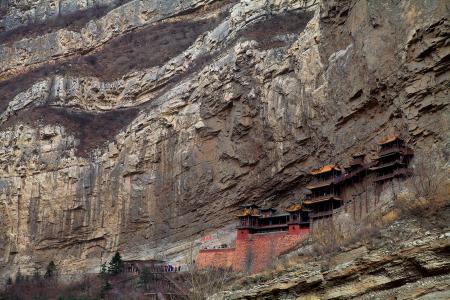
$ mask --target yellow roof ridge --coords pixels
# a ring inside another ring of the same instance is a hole
[[[401,138],[397,135],[395,134],[391,134],[389,135],[384,139],[379,142],[379,145],[383,145],[394,141],[398,139],[399,139]]]
[[[285,210],[288,212],[294,212],[302,209],[302,206],[299,204],[297,203],[292,205]]]
[[[327,165],[320,167],[322,168],[315,169],[310,172],[310,174],[315,175],[324,173],[332,171],[333,169],[336,170],[340,171],[339,167],[336,166],[338,165],[333,164],[329,164]]]

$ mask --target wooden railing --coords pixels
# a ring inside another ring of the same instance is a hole
[[[368,171],[370,167],[374,165],[373,161],[372,163],[362,164],[361,167],[348,173],[345,173],[334,177],[334,178],[326,180],[327,181],[319,181],[309,185],[309,186],[314,188],[315,187],[329,184],[333,183],[334,184],[338,184],[352,178],[357,175],[365,171]]]
[[[328,185],[332,183],[335,183],[336,178],[332,178],[330,179],[319,181],[317,181],[307,186],[307,188],[311,190],[312,189],[319,187],[322,187]]]
[[[311,203],[314,203],[319,202],[331,197],[338,198],[338,195],[335,193],[331,193],[326,195],[320,196],[312,197],[309,199],[304,200],[307,201]]]
[[[404,155],[412,155],[413,153],[413,151],[409,148],[405,146],[397,146],[393,147],[384,149],[379,152],[379,156],[384,156],[393,153],[400,153]]]
[[[379,176],[374,180],[376,181],[381,181],[396,177],[401,176],[410,176],[413,174],[413,170],[408,168],[403,168],[395,170],[391,173]]]
[[[360,168],[353,171],[349,173],[345,173],[336,177],[334,180],[334,183],[337,184],[347,180],[354,177],[354,176],[358,175],[363,172],[367,170],[368,170],[371,165],[372,164],[365,164],[360,167]]]
[[[321,217],[330,216],[334,214],[336,214],[342,211],[343,209],[343,207],[341,207],[336,209],[320,212],[318,212],[310,213],[310,218],[317,218]]]
[[[377,171],[378,170],[386,168],[391,167],[397,164],[404,165],[405,165],[405,162],[401,159],[397,159],[397,160],[389,162],[384,163],[382,164],[376,165],[371,169]]]

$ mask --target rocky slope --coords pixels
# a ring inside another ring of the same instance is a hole
[[[299,300],[334,299],[448,299],[450,295],[450,233],[447,221],[450,211],[448,210],[438,218],[448,226],[441,227],[431,224],[425,227],[416,220],[407,219],[397,221],[381,231],[374,240],[367,244],[355,243],[337,253],[294,265],[281,271],[274,271],[244,278],[231,286],[225,291],[212,295],[209,299],[295,299]]]
[[[416,148],[435,143],[450,155],[449,120],[449,10],[447,1],[410,1],[188,0],[79,1],[75,0],[1,1],[0,13],[0,259],[2,276],[16,272],[31,272],[53,259],[61,270],[68,273],[97,268],[100,262],[118,248],[126,258],[151,258],[160,255],[172,260],[192,250],[192,241],[231,222],[240,202],[267,201],[278,207],[303,193],[309,168],[324,163],[346,161],[354,151],[373,151],[377,140],[393,132],[400,134]]]

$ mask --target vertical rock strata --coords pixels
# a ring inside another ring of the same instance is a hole
[[[416,148],[435,142],[450,155],[449,75],[450,26],[446,1],[406,1],[184,0],[99,1],[55,0],[22,1],[0,5],[0,260],[2,276],[18,270],[29,272],[53,259],[67,273],[97,268],[101,259],[118,249],[127,257],[144,259],[163,254],[170,259],[190,251],[191,240],[232,221],[239,203],[265,199],[275,205],[282,205],[302,192],[308,169],[320,163],[346,161],[352,152],[373,150],[377,140],[392,132],[399,132]],[[90,8],[87,20],[72,17]],[[30,29],[34,24],[41,26],[39,30]]]

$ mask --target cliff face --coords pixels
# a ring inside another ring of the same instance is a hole
[[[150,258],[161,255],[171,258],[190,251],[191,242],[204,232],[222,227],[233,219],[238,203],[266,200],[274,205],[281,205],[301,194],[310,168],[326,162],[345,162],[354,151],[373,151],[377,140],[393,132],[400,134],[416,148],[435,143],[450,154],[449,76],[450,30],[448,1],[390,1],[200,0],[136,0],[132,1],[23,0],[2,2],[0,9],[0,227],[0,259],[3,275],[16,271],[29,272],[53,259],[65,273],[97,268],[101,259],[118,249],[128,258]]]
[[[303,255],[311,251],[305,251],[307,246],[299,249],[294,255],[299,253],[303,261],[290,266],[264,273],[245,277],[229,286],[225,290],[210,296],[208,299],[220,300],[227,299],[291,299],[302,300],[347,299],[415,299],[425,300],[438,299],[448,299],[450,295],[450,258],[448,254],[450,245],[450,235],[448,224],[449,206],[440,214],[433,216],[432,224],[424,225],[423,219],[419,220],[410,217],[396,221],[373,236],[369,243],[353,243],[339,252],[323,257],[313,258]],[[444,223],[443,228],[437,225],[436,221]]]

